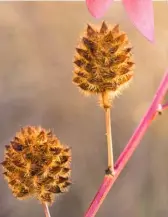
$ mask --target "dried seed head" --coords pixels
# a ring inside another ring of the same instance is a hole
[[[54,200],[54,194],[61,193],[67,191],[70,184],[70,170],[71,152],[69,148],[62,145],[59,140],[55,137],[51,131],[40,128],[42,127],[37,127],[27,126],[29,127],[22,128],[20,132],[18,132],[10,144],[6,146],[5,157],[4,161],[1,163],[4,169],[4,176],[8,183],[9,187],[16,198],[21,199],[32,196],[37,198],[41,202],[45,202],[49,204],[52,204]]]
[[[112,27],[108,26],[104,21],[99,29],[99,30],[88,24],[86,31],[83,36],[81,41],[76,49],[76,53],[74,59],[75,68],[74,71],[73,81],[84,93],[89,94],[99,94],[106,96],[110,100],[108,105],[102,105],[105,107],[109,107],[109,104],[111,104],[111,99],[115,97],[122,89],[128,85],[133,76],[133,66],[131,48],[128,40],[127,35],[119,30],[119,25]]]

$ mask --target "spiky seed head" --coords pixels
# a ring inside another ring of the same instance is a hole
[[[32,196],[36,198],[41,202],[45,202],[49,204],[53,203],[55,194],[66,192],[68,190],[68,186],[71,184],[70,179],[70,170],[71,153],[70,148],[63,145],[60,142],[56,137],[50,130],[46,130],[40,127],[27,126],[21,129],[16,135],[9,145],[6,145],[5,158],[3,162],[1,163],[4,169],[4,176],[8,183],[10,189],[11,189],[14,196],[19,199],[23,199]]]
[[[127,35],[119,30],[119,24],[112,27],[103,22],[100,28],[94,28],[89,24],[80,41],[75,53],[74,62],[75,66],[73,75],[73,82],[81,89],[83,93],[87,94],[99,94],[102,96],[107,96],[105,101],[109,102],[105,105],[102,107],[110,107],[111,101],[124,87],[128,86],[128,84],[131,80],[133,76],[133,64],[132,58],[131,47]],[[103,105],[103,99],[102,102]]]

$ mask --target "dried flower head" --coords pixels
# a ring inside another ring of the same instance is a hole
[[[22,128],[20,132],[18,132],[10,144],[6,146],[5,157],[4,161],[2,163],[4,170],[4,175],[8,182],[9,188],[11,189],[14,196],[19,199],[23,199],[32,196],[37,198],[40,202],[45,203],[51,204],[54,200],[54,194],[61,193],[67,191],[69,185],[71,184],[70,179],[70,167],[71,153],[70,148],[63,146],[60,142],[53,134],[50,130],[45,130],[40,127],[36,127],[28,126],[29,127]]]
[[[105,22],[103,22],[100,29],[94,28],[88,25],[85,33],[77,48],[76,47],[75,62],[74,60],[75,65],[73,81],[84,93],[89,94],[101,94],[101,97],[107,99],[102,100],[103,107],[111,107],[111,99],[117,95],[124,87],[128,86],[128,84],[132,78],[133,74],[133,66],[131,48],[126,34],[120,31],[118,25],[112,27],[108,26]]]

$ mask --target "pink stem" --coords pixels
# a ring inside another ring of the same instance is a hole
[[[97,212],[104,200],[112,186],[115,181],[118,177],[121,172],[130,158],[138,145],[140,142],[143,136],[157,111],[158,104],[159,104],[166,93],[168,86],[168,70],[165,74],[155,95],[152,103],[148,110],[142,119],[139,125],[133,134],[128,143],[121,154],[116,162],[114,167],[115,169],[115,175],[113,176],[109,175],[105,175],[103,182],[98,191],[95,197],[91,203],[89,208],[85,214],[84,216],[87,217],[91,217],[95,216]],[[163,109],[168,108],[168,104],[163,105]]]

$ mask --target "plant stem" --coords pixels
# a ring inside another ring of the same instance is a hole
[[[106,171],[107,174],[111,174],[114,175],[114,167],[113,150],[112,138],[111,121],[111,111],[110,111],[112,99],[111,98],[109,95],[109,92],[103,92],[101,96],[102,97],[101,102],[102,107],[104,108],[105,114],[106,131],[107,140],[107,144],[108,160],[108,167]]]
[[[113,173],[111,174],[114,175],[114,167],[113,152],[112,137],[111,122],[111,115],[110,108],[106,108],[105,111],[106,128],[107,142],[108,158],[108,168],[107,172]]]
[[[47,203],[43,203],[44,210],[45,214],[46,217],[51,217]]]
[[[168,86],[168,70],[165,74],[155,95],[152,103],[148,110],[142,119],[139,125],[133,134],[128,143],[121,154],[120,155],[114,166],[115,170],[115,175],[113,176],[109,175],[105,175],[103,182],[98,191],[95,197],[91,203],[89,208],[85,214],[84,216],[87,217],[94,217],[106,197],[112,186],[115,181],[116,180],[128,161],[137,147],[146,131],[152,121],[155,114],[158,113],[157,110],[158,104],[159,104],[166,93]],[[164,109],[168,108],[168,107],[168,106],[167,104],[161,107]]]

